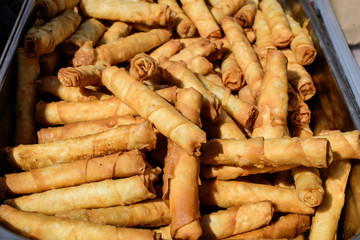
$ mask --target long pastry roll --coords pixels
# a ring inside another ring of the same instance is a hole
[[[31,57],[39,56],[48,53],[52,52],[55,48],[58,45],[62,42],[74,32],[79,25],[81,21],[81,16],[77,13],[71,10],[66,10],[60,15],[54,18],[43,26],[39,27],[31,28],[27,33],[24,38],[24,46],[26,54]]]
[[[120,38],[125,37],[129,35],[132,29],[132,28],[129,24],[122,22],[118,21],[114,21],[110,27],[105,32],[98,42],[97,44],[98,46],[112,42]]]
[[[95,45],[99,39],[103,34],[105,31],[105,26],[98,20],[94,18],[90,18],[81,23],[77,30],[67,39],[62,43],[62,51],[65,55],[70,56],[72,56],[85,42],[86,41],[90,41]]]
[[[245,4],[246,0],[222,0],[210,9],[211,13],[214,17],[218,24],[221,24],[221,22],[224,16],[231,16],[237,12],[240,8],[241,7]]]
[[[100,19],[102,19],[135,23],[142,23],[151,26],[166,26],[170,25],[173,21],[174,15],[175,13],[171,10],[169,6],[162,4],[151,3],[143,2],[132,2],[120,0],[82,0],[79,5],[81,11],[84,15]]]
[[[55,240],[72,239],[75,237],[79,240],[98,239],[130,239],[153,240],[158,238],[155,232],[145,229],[122,228],[113,226],[90,223],[51,216],[43,215],[45,214],[27,212],[15,209],[7,205],[0,205],[0,224],[25,237],[35,239],[51,239]]]
[[[143,123],[123,126],[102,132],[70,139],[61,140],[39,144],[27,145],[20,145],[14,148],[6,147],[5,151],[8,157],[8,161],[16,167],[25,170],[49,166],[55,163],[71,162],[79,160],[88,159],[125,150],[139,149],[150,150],[155,148],[156,140],[155,132],[149,122],[145,122]]]
[[[203,234],[200,239],[205,239],[209,240],[214,239],[221,239],[237,234],[253,230],[263,226],[269,224],[272,218],[273,212],[272,205],[270,201],[264,201],[258,202],[245,204],[239,207],[231,207],[226,210],[222,210],[205,215],[201,216],[201,225],[203,230]]]
[[[257,56],[254,50],[247,39],[241,26],[237,24],[236,20],[230,17],[224,17],[222,21],[222,27],[224,31],[227,38],[231,44],[233,52],[240,67],[244,75],[244,78],[247,84],[248,84],[255,99],[257,99],[260,93],[261,83],[264,76],[264,73]]]
[[[214,121],[219,117],[221,109],[221,105],[220,101],[216,97],[216,96],[206,89],[201,82],[194,73],[193,73],[187,68],[185,63],[181,62],[176,62],[165,60],[159,62],[163,72],[164,78],[171,84],[183,88],[188,88],[192,87],[193,88],[202,94],[204,98],[201,113],[202,115],[207,117]]]
[[[275,211],[303,214],[313,214],[315,209],[308,207],[297,198],[294,190],[285,188],[277,187],[269,185],[252,183],[237,181],[227,181],[215,180],[209,181],[202,181],[202,184],[199,188],[199,195],[201,204],[207,206],[218,206],[224,208],[228,208],[234,206],[240,206],[244,204],[267,200],[271,201],[274,207]]]
[[[150,53],[151,54],[149,55],[158,61],[162,56],[166,58],[168,58],[172,56],[182,49],[183,47],[180,41],[176,39],[172,39],[157,48]]]
[[[258,9],[259,1],[257,0],[248,0],[236,13],[234,16],[234,17],[242,27],[248,27],[246,28],[252,27],[254,19]]]
[[[94,49],[89,46],[84,46],[77,51],[74,55],[72,62],[75,67],[83,65],[89,65],[94,64],[99,61],[108,66],[115,65],[130,59],[131,58],[140,53],[146,52],[164,43],[169,40],[171,34],[168,30],[162,29],[153,29],[147,32],[143,32],[135,33],[126,37],[118,39],[110,43],[101,45]]]
[[[310,226],[310,215],[292,214],[281,216],[278,220],[274,222],[267,226],[248,232],[239,234],[225,239],[283,239],[283,238],[287,239],[291,239],[295,238],[308,230]]]
[[[164,135],[169,138],[186,151],[190,155],[199,153],[199,149],[201,144],[206,141],[206,133],[197,126],[187,119],[172,106],[158,95],[146,86],[131,78],[128,72],[124,69],[120,69],[114,66],[107,69],[103,72],[103,84],[117,96],[122,101],[136,111],[142,117],[152,122],[159,131]]]
[[[299,165],[322,168],[328,166],[332,161],[332,153],[329,141],[324,138],[309,138],[305,139],[295,138],[277,139],[273,138],[265,139],[260,137],[256,138],[242,140],[234,139],[214,139],[202,145],[201,152],[201,162],[205,164],[218,165],[227,164],[225,165],[248,166],[257,166],[260,168],[265,165],[273,166],[292,165]]]
[[[262,82],[261,90],[257,104],[259,115],[254,124],[254,128],[252,133],[252,137],[262,136],[265,138],[281,138],[285,136],[287,126],[288,104],[288,95],[287,64],[287,60],[283,53],[278,50],[268,49],[266,66],[264,78]]]
[[[234,91],[238,90],[244,86],[245,82],[242,75],[242,72],[237,62],[234,54],[232,53],[228,53],[230,54],[225,55],[221,64],[222,82],[223,80],[224,85],[230,89],[230,90]]]
[[[286,14],[292,32],[294,33],[294,38],[291,43],[290,46],[291,50],[294,52],[297,62],[302,65],[310,65],[314,60],[317,54],[317,52],[314,46],[313,42],[311,38],[307,33],[300,25],[299,23],[290,16]]]
[[[105,100],[114,96],[82,87],[67,87],[62,84],[56,76],[49,75],[41,78],[36,81],[36,85],[38,90],[49,93],[55,96],[60,98],[61,100],[73,102],[89,101],[96,100]]]
[[[175,26],[174,27],[181,38],[188,38],[194,36],[196,32],[196,28],[194,24],[184,12],[177,2],[176,0],[158,0],[157,2],[160,4],[165,4],[169,6],[176,14],[175,18],[174,19]]]
[[[279,47],[285,47],[290,44],[290,43],[294,37],[294,35],[291,30],[285,14],[283,8],[277,0],[264,0],[260,2],[260,8],[262,11],[270,29],[272,38],[274,43]]]
[[[167,225],[171,223],[171,217],[169,207],[160,199],[153,199],[125,206],[118,206],[105,208],[89,209],[77,209],[66,211],[56,213],[55,216],[65,218],[103,224],[110,225],[114,225],[122,227],[156,227],[164,225]]]
[[[222,82],[220,76],[218,82],[221,82],[221,85],[206,77],[207,76],[199,75],[198,76],[199,79],[207,89],[211,92],[220,100],[224,110],[237,122],[242,126],[250,129],[258,115],[258,112],[256,108],[253,104],[243,101],[238,97],[232,94],[230,90],[226,87],[222,85]]]
[[[27,194],[46,191],[52,189],[74,186],[89,182],[101,181],[106,179],[127,177],[144,174],[146,165],[143,154],[136,150],[126,152],[113,154],[87,160],[81,160],[70,163],[57,164],[47,167],[35,169],[25,172],[6,174],[1,183],[1,188],[5,189],[12,194]]]
[[[152,183],[157,176],[153,174],[151,175],[138,175],[126,178],[115,180],[110,180],[110,179],[98,182],[93,182],[71,187],[56,189],[15,198],[5,200],[5,203],[19,209],[26,211],[43,213],[49,215],[55,215],[57,212],[83,208],[94,208],[107,207],[119,205],[128,205],[148,199],[155,198],[155,196]]]
[[[206,38],[210,37],[219,38],[221,37],[221,31],[209,9],[208,9],[204,0],[181,0],[182,8],[195,25],[197,29],[200,36]]]
[[[43,17],[49,18],[49,19],[54,17],[63,11],[72,9],[81,1],[79,0],[39,0],[37,3],[39,7],[40,15]]]
[[[35,138],[35,120],[33,114],[35,106],[36,96],[36,87],[35,82],[39,75],[40,71],[39,58],[37,57],[28,57],[25,53],[24,48],[17,48],[17,89],[16,96],[15,117],[16,115],[15,124],[15,135],[14,139],[15,145],[22,144],[29,144],[34,142]]]

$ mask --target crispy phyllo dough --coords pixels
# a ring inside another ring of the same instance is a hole
[[[213,16],[207,7],[205,1],[203,0],[180,0],[182,4],[182,8],[195,25],[198,31],[200,36],[206,38],[210,37],[217,38],[221,38],[221,30],[219,26],[217,24]]]
[[[17,48],[17,84],[16,101],[15,112],[16,116],[15,123],[15,135],[14,139],[15,145],[22,144],[29,144],[34,142],[35,138],[35,120],[33,115],[35,106],[36,98],[36,87],[35,83],[40,73],[39,57],[28,57],[25,53],[24,48]]]
[[[49,19],[54,17],[65,10],[70,10],[74,8],[80,1],[81,0],[38,0],[37,3],[39,7],[40,15]]]
[[[162,57],[169,58],[175,54],[180,50],[182,49],[182,45],[180,41],[176,39],[172,39],[170,40],[154,50],[149,55],[158,61]]]
[[[320,177],[319,170],[316,168],[312,168],[300,166],[292,169],[292,174],[294,178],[295,184],[295,190],[297,195],[300,200],[310,207],[317,207],[322,203],[324,194],[324,190],[322,185],[322,181]]]
[[[255,100],[252,94],[249,86],[247,85],[245,85],[245,86],[241,88],[238,92],[238,95],[241,100],[248,102],[252,104],[255,104]]]
[[[157,2],[160,4],[165,4],[169,6],[176,14],[174,21],[176,31],[181,38],[188,38],[194,36],[196,32],[196,28],[194,24],[184,12],[177,2],[176,0],[158,0]]]
[[[233,52],[238,63],[243,73],[245,81],[248,84],[255,99],[257,99],[260,93],[261,83],[264,76],[264,73],[257,56],[254,50],[247,39],[241,26],[237,24],[236,20],[230,17],[224,17],[222,21],[222,27],[224,31],[227,38],[231,44]]]
[[[193,88],[183,88],[185,89],[180,89],[176,96],[175,107],[186,117],[194,123],[200,127],[202,127],[202,125],[200,115],[203,98],[203,95],[197,91]]]
[[[211,8],[211,13],[214,17],[218,24],[221,24],[221,22],[224,16],[231,16],[235,13],[243,6],[246,1],[247,0],[223,0],[221,1]]]
[[[283,53],[278,50],[268,49],[267,59],[264,78],[262,83],[261,90],[257,106],[259,111],[259,115],[255,122],[252,137],[257,137],[261,136],[265,138],[283,138],[286,134],[288,110],[288,93],[287,68],[287,60]]]
[[[310,65],[314,60],[317,54],[317,52],[314,46],[313,42],[311,38],[306,31],[302,28],[298,22],[291,17],[292,16],[287,15],[287,18],[289,22],[291,30],[294,34],[294,38],[291,43],[290,46],[291,50],[294,52],[297,62],[302,65]]]
[[[226,165],[202,165],[201,167],[201,171],[204,177],[209,179],[214,178],[218,180],[228,180],[235,179],[239,177],[247,176],[256,174],[267,173],[271,173],[275,172],[288,170],[292,168],[296,167],[296,165],[283,165],[278,167],[266,166],[262,167],[264,168],[250,167],[242,167]]]
[[[154,76],[158,73],[158,62],[153,58],[145,53],[141,53],[136,55],[131,59],[130,64],[129,72],[130,76],[137,80],[142,81],[147,80]]]
[[[230,90],[226,87],[223,84],[219,76],[219,81],[216,82],[207,77],[202,75],[198,75],[198,77],[205,87],[211,92],[220,100],[224,110],[237,122],[242,126],[246,128],[251,128],[258,114],[258,112],[256,108],[253,104],[243,101],[238,97],[232,94]],[[221,85],[216,83],[220,81]]]
[[[271,32],[262,12],[258,10],[255,17],[253,28],[255,32],[256,38],[256,52],[261,60],[265,62],[267,53],[267,49],[271,48],[272,49],[277,49],[277,48],[273,41],[271,36]]]
[[[79,240],[96,239],[142,239],[151,240],[158,239],[155,232],[145,229],[124,228],[106,225],[90,223],[51,216],[43,215],[45,214],[27,212],[15,209],[7,205],[0,205],[0,224],[25,237],[33,239],[52,239],[56,240],[71,239],[75,237]]]
[[[201,217],[201,224],[203,231],[202,239],[206,239],[210,240],[214,239],[221,239],[237,234],[250,231],[256,229],[265,225],[269,224],[272,218],[273,213],[273,209],[272,205],[270,201],[263,201],[259,202],[245,204],[239,207],[232,207],[226,210],[221,210]]]
[[[73,102],[89,101],[96,100],[102,100],[107,99],[113,97],[110,95],[82,87],[67,87],[62,84],[56,76],[50,76],[46,76],[41,78],[36,81],[37,89],[43,92],[46,92],[58,97],[62,100]]]
[[[167,205],[160,199],[154,199],[130,205],[124,206],[118,206],[105,208],[91,209],[77,209],[56,213],[56,217],[64,217],[76,220],[80,220],[90,222],[103,224],[110,225],[114,225],[122,227],[156,227],[171,224],[171,218],[170,211]]]
[[[241,26],[247,28],[252,27],[255,16],[258,8],[259,2],[259,0],[247,0],[245,4],[238,10],[234,16],[234,17]]]
[[[238,90],[244,86],[245,82],[242,75],[242,72],[236,60],[235,55],[231,52],[224,57],[221,66],[222,80],[225,86],[229,88],[229,89],[233,91],[237,91]]]
[[[81,160],[70,163],[56,164],[51,166],[18,173],[6,174],[1,182],[2,188],[11,194],[29,194],[53,189],[80,185],[84,183],[93,182],[114,178],[121,178],[144,174],[146,165],[143,154],[137,150],[133,150],[127,152],[117,153],[87,160]]]
[[[20,145],[14,148],[8,147],[5,150],[8,156],[8,161],[16,167],[25,170],[49,166],[55,163],[71,162],[79,160],[88,159],[125,150],[139,149],[150,150],[155,148],[156,140],[155,133],[150,123],[148,121],[143,123],[122,126],[99,133],[68,139],[61,140],[39,144],[27,145]]]
[[[289,97],[288,106],[288,118],[292,125],[292,126],[296,125],[297,126],[304,125],[308,125],[310,124],[311,116],[311,112],[307,104],[300,97],[294,88],[290,85],[288,87],[288,99]]]
[[[325,132],[320,135],[322,136],[315,136],[315,138],[325,138],[329,140],[334,156],[334,160],[349,159],[360,159],[360,141],[359,143],[360,135],[360,131],[358,130],[352,130],[354,131],[342,132],[338,131],[330,132]]]
[[[37,133],[38,142],[41,143],[59,140],[77,137],[102,132],[114,128],[125,125],[136,124],[146,121],[139,116],[125,115],[123,116],[118,116],[102,119],[90,121],[81,122],[65,124],[64,126],[45,128],[40,129]]]
[[[82,13],[86,16],[102,19],[135,23],[140,23],[145,24],[151,26],[168,26],[172,24],[175,13],[171,10],[169,6],[161,4],[152,3],[144,2],[132,2],[120,0],[82,0],[79,6]]]
[[[285,47],[290,44],[290,43],[294,37],[294,35],[291,30],[287,19],[283,9],[279,2],[276,0],[264,0],[260,2],[260,9],[262,10],[265,19],[270,29],[272,38],[276,46],[281,47]]]
[[[195,56],[190,62],[190,64],[188,64],[188,68],[195,73],[202,74],[204,75],[210,72],[213,68],[213,64],[205,57],[199,56]]]
[[[344,205],[345,199],[345,191],[348,179],[351,169],[351,163],[348,159],[343,161],[336,161],[329,166],[327,176],[325,182],[324,188],[325,192],[322,204],[318,207],[312,220],[309,238],[310,240],[321,239],[327,240],[334,239],[338,227],[338,223],[342,209]]]
[[[162,29],[153,29],[147,32],[143,32],[135,33],[126,37],[118,39],[114,41],[107,44],[101,45],[94,49],[90,46],[83,46],[76,52],[72,61],[74,66],[78,66],[95,64],[99,61],[103,64],[108,66],[115,65],[130,59],[137,54],[141,53],[146,52],[160,45],[169,40],[171,34],[168,30]]]
[[[236,235],[232,237],[226,239],[284,239],[282,238],[288,239],[292,239],[305,232],[310,228],[310,215],[292,214],[287,214],[289,215],[282,216],[276,221],[270,223],[270,225],[248,232]]]
[[[120,179],[114,180],[109,179],[104,181],[87,183],[77,186],[50,190],[40,193],[36,193],[6,200],[6,204],[25,211],[36,212],[52,215],[56,214],[57,212],[83,208],[92,208],[109,207],[119,205],[126,205],[131,204],[145,200],[155,198],[155,196],[152,184],[157,177],[154,173],[150,175],[138,175]]]
[[[114,66],[104,70],[102,80],[104,85],[118,97],[122,101],[133,109],[142,117],[153,123],[157,129],[164,135],[169,138],[186,151],[190,155],[199,154],[199,149],[201,144],[206,141],[206,133],[193,123],[187,119],[181,114],[170,104],[146,86],[132,78],[126,70]]]
[[[87,41],[91,41],[94,46],[105,31],[105,27],[101,22],[94,18],[90,18],[90,19],[85,20],[73,34],[67,39],[62,43],[62,51],[65,55],[69,56],[73,56],[74,53]]]
[[[56,71],[61,59],[60,58],[60,53],[59,49],[54,49],[54,51],[50,53],[42,55],[39,57],[40,71],[40,76],[45,76],[57,74],[54,72]]]
[[[165,61],[160,61],[161,66],[163,73],[164,78],[171,84],[183,88],[188,88],[192,87],[203,95],[204,98],[201,113],[202,115],[207,117],[214,121],[219,117],[221,109],[221,105],[220,101],[216,97],[216,96],[206,89],[201,82],[196,76],[196,75],[189,70],[184,62],[176,62],[164,60]]]
[[[201,152],[201,162],[205,164],[220,165],[224,164],[228,165],[245,166],[256,166],[260,168],[265,165],[271,166],[294,165],[299,165],[322,168],[326,167],[333,161],[332,153],[329,141],[324,138],[309,138],[305,139],[295,138],[273,138],[265,139],[261,137],[241,140],[235,139],[214,139],[202,145]]]
[[[72,10],[66,10],[60,15],[54,18],[43,26],[39,27],[34,27],[30,29],[27,33],[24,38],[24,46],[26,54],[31,57],[37,57],[44,54],[52,52],[55,48],[58,45],[62,42],[74,32],[80,24],[81,20],[81,16],[77,13]]]
[[[199,188],[199,195],[201,203],[207,206],[218,206],[223,208],[227,208],[235,206],[240,206],[247,203],[262,201],[267,200],[271,201],[274,207],[275,211],[303,214],[314,214],[314,209],[307,206],[298,199],[295,193],[295,190],[277,187],[270,185],[251,183],[239,181],[227,181],[215,180],[209,181],[207,180],[202,182],[201,186]]]
[[[58,78],[63,85],[69,87],[93,86],[100,86],[102,85],[101,80],[101,75],[102,71],[106,68],[102,65],[85,65],[83,66],[75,67],[71,67],[61,68],[58,72],[57,74]]]
[[[123,22],[117,21],[115,21],[105,32],[97,44],[98,46],[101,45],[105,44],[110,43],[120,38],[121,38],[125,37],[129,35],[132,29],[132,27],[128,24]]]

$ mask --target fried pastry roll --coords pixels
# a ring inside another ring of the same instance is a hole
[[[242,126],[246,128],[251,128],[258,114],[256,107],[252,104],[241,100],[239,97],[232,95],[231,91],[226,86],[220,85],[206,77],[202,75],[198,75],[198,77],[205,87],[211,92],[220,100],[223,107],[226,112],[237,122]],[[221,83],[222,84],[220,77],[219,78]]]
[[[252,133],[252,137],[262,136],[265,138],[281,138],[285,136],[287,126],[288,104],[288,93],[287,68],[287,60],[283,53],[278,50],[268,49],[267,59],[264,78],[262,84],[259,99],[257,104],[259,115],[254,124],[254,128]]]
[[[129,72],[130,76],[137,80],[142,81],[150,79],[158,73],[158,62],[153,58],[145,53],[141,53],[136,55],[131,59],[130,64]]]
[[[36,81],[37,89],[41,91],[46,92],[58,97],[63,100],[73,102],[89,101],[96,100],[103,100],[113,97],[107,94],[89,89],[82,87],[67,87],[62,84],[56,76],[50,76],[46,76],[41,78]]]
[[[298,93],[301,98],[305,101],[308,100],[315,95],[316,91],[316,89],[313,81],[311,76],[304,67],[297,63],[294,53],[290,50],[282,50],[282,51],[287,58],[288,60],[287,69],[287,73],[288,81]]]
[[[291,165],[299,165],[322,168],[327,166],[333,161],[332,153],[329,141],[324,138],[309,138],[305,139],[293,138],[280,138],[278,139],[274,138],[264,139],[261,137],[241,140],[235,139],[214,139],[202,145],[200,158],[202,163],[214,165],[234,165],[242,167],[245,166],[256,166],[260,168],[265,165],[274,166]]]
[[[55,216],[59,217],[68,218],[75,220],[80,220],[90,222],[103,224],[108,225],[114,225],[122,227],[157,227],[170,224],[171,222],[171,218],[170,211],[167,205],[160,199],[154,199],[152,200],[148,200],[146,201],[125,206],[118,206],[105,208],[89,209],[77,209],[66,211],[56,213]]]
[[[98,46],[101,45],[105,44],[110,43],[120,38],[121,38],[125,37],[129,35],[132,29],[132,28],[129,24],[122,22],[118,21],[114,21],[112,25],[108,28],[100,39],[97,44]]]
[[[118,39],[114,41],[107,44],[101,45],[94,49],[89,46],[83,46],[76,52],[72,61],[75,67],[85,65],[90,65],[94,64],[99,61],[108,66],[115,65],[130,59],[137,54],[141,53],[146,52],[168,41],[171,33],[167,30],[163,29],[153,29],[147,32],[143,32],[135,33],[126,37]]]
[[[218,24],[221,24],[221,22],[224,16],[231,16],[234,14],[243,6],[246,1],[247,0],[223,0],[221,1],[211,8],[211,13],[214,17]]]
[[[207,117],[214,121],[219,117],[221,109],[221,104],[214,94],[207,90],[201,82],[196,76],[196,75],[189,70],[184,62],[176,62],[164,60],[160,62],[164,78],[171,84],[183,88],[188,88],[192,87],[193,88],[202,94],[204,98],[201,113],[202,115]]]
[[[259,0],[247,0],[245,4],[238,10],[234,16],[234,17],[241,26],[245,28],[246,27],[247,28],[252,27],[255,16],[258,8],[259,2]]]
[[[225,86],[229,88],[230,90],[235,91],[239,90],[240,89],[244,86],[245,82],[242,75],[242,72],[236,60],[235,56],[232,52],[224,56],[222,63],[221,64],[221,68],[222,80]]]
[[[105,31],[105,27],[101,22],[94,18],[90,18],[81,23],[77,30],[67,39],[62,43],[62,52],[67,56],[73,56],[74,53],[87,41],[91,41],[94,46]]]
[[[197,56],[193,58],[188,66],[189,69],[195,73],[202,74],[206,74],[213,70],[213,64],[206,58],[201,56]]]
[[[157,60],[159,63],[159,61],[162,56],[166,58],[169,58],[177,53],[177,52],[183,48],[181,42],[178,40],[176,39],[172,39],[157,48],[150,53],[150,56]]]
[[[267,49],[271,48],[272,49],[277,49],[277,48],[273,41],[271,36],[271,32],[262,12],[258,10],[255,17],[253,28],[255,32],[256,38],[256,52],[261,60],[265,62],[267,53]]]
[[[151,240],[158,239],[155,232],[145,229],[140,229],[124,228],[100,224],[88,223],[83,221],[71,220],[42,214],[38,213],[34,213],[18,210],[6,205],[0,205],[0,221],[2,225],[25,237],[35,239],[55,239],[53,240],[72,239],[75,235],[78,240],[97,239],[138,239]]]
[[[283,238],[287,239],[294,238],[303,233],[307,231],[310,227],[310,215],[293,214],[289,214],[280,217],[279,219],[271,223],[267,226],[251,231],[244,233],[235,235],[225,239],[283,239]]]
[[[44,128],[40,129],[37,133],[38,139],[38,143],[42,143],[59,140],[77,137],[102,132],[114,128],[125,125],[136,124],[146,121],[139,116],[125,115],[123,116],[118,116],[97,120],[81,122],[65,124],[64,126]]]
[[[237,234],[250,231],[256,229],[265,225],[269,224],[272,218],[273,213],[273,209],[272,205],[270,201],[263,201],[259,202],[245,204],[239,207],[232,207],[226,210],[221,210],[201,217],[201,225],[203,230],[203,234],[200,239],[206,239],[210,240],[214,239],[221,239]]]
[[[238,63],[243,73],[245,81],[248,84],[255,99],[257,99],[260,93],[261,83],[264,76],[264,73],[256,54],[245,35],[243,30],[240,25],[237,24],[236,20],[230,17],[225,17],[222,21],[222,27],[224,31],[227,38],[231,44],[233,52]]]
[[[40,15],[49,19],[54,17],[65,10],[70,10],[74,8],[80,1],[81,0],[38,0],[37,3],[39,7]]]
[[[297,62],[301,65],[310,65],[314,60],[317,54],[317,52],[314,46],[313,42],[311,38],[307,33],[300,25],[299,23],[290,16],[286,15],[292,31],[294,35],[294,39],[292,41],[290,45],[291,50],[294,52]]]
[[[288,99],[289,97],[288,106],[288,118],[292,125],[292,126],[297,125],[295,126],[304,125],[308,125],[310,124],[311,116],[311,112],[307,104],[300,97],[294,88],[290,85],[288,87]]]
[[[140,175],[114,180],[109,179],[104,181],[87,183],[77,186],[50,190],[40,193],[36,193],[16,198],[8,199],[4,202],[9,205],[21,210],[42,213],[49,215],[55,215],[57,212],[83,208],[94,208],[107,207],[119,205],[126,205],[131,204],[145,200],[155,198],[152,182],[157,176],[153,174],[155,176],[145,175]]]
[[[248,102],[252,104],[255,104],[255,100],[252,94],[249,86],[247,85],[245,85],[245,86],[241,88],[238,92],[238,95],[241,100]]]
[[[267,173],[271,173],[275,172],[288,170],[292,168],[296,167],[296,165],[283,165],[278,167],[266,166],[262,167],[264,168],[250,167],[243,167],[224,165],[201,165],[201,171],[203,176],[208,179],[215,178],[218,180],[228,180],[235,179],[239,177],[247,176],[256,174]]]
[[[16,167],[23,170],[27,170],[49,166],[55,163],[71,162],[79,160],[88,159],[125,150],[141,149],[150,150],[155,148],[156,140],[155,132],[149,122],[144,122],[144,123],[122,126],[99,133],[68,139],[61,140],[39,144],[27,145],[20,145],[14,148],[8,147],[5,150],[8,156],[8,161]]]
[[[81,16],[77,13],[71,10],[66,10],[60,15],[54,18],[49,22],[47,22],[44,26],[31,28],[26,34],[24,38],[24,46],[26,54],[30,57],[37,57],[44,54],[52,52],[55,48],[58,45],[71,35],[77,28],[80,24],[81,20]]]
[[[124,69],[120,69],[114,66],[104,70],[102,81],[104,85],[125,103],[133,109],[142,117],[152,122],[159,131],[164,135],[169,138],[186,151],[189,155],[198,154],[199,150],[201,144],[206,141],[206,133],[193,123],[187,119],[165,100],[146,86],[131,78],[128,72]]]
[[[79,185],[84,183],[93,182],[114,178],[121,178],[144,174],[146,165],[143,154],[137,150],[132,150],[127,152],[117,153],[87,160],[81,160],[70,163],[57,164],[47,167],[35,169],[25,172],[6,174],[4,179],[1,182],[2,188],[6,189],[11,194],[27,194],[46,191],[52,189],[61,188]]]
[[[338,223],[340,216],[345,200],[345,192],[346,186],[351,169],[351,163],[348,159],[343,161],[336,161],[329,166],[327,176],[325,182],[324,188],[325,192],[322,204],[318,207],[312,220],[309,238],[311,240],[318,239],[322,239],[326,240],[334,239],[338,227]]]
[[[24,48],[17,48],[17,89],[16,96],[15,117],[16,115],[15,124],[15,134],[14,139],[15,145],[22,144],[28,144],[32,143],[35,139],[35,120],[33,115],[35,106],[36,98],[36,87],[35,82],[39,75],[40,71],[39,58],[37,57],[28,57],[25,53]]]
[[[270,29],[272,38],[276,46],[281,47],[285,47],[290,44],[294,36],[291,30],[287,19],[283,9],[279,2],[276,0],[265,0],[260,2],[260,8],[264,15],[264,17]]]
[[[189,38],[194,36],[196,32],[196,28],[194,24],[184,12],[182,8],[179,5],[176,0],[158,0],[157,2],[160,4],[165,4],[169,6],[176,14],[174,21],[175,26],[174,27],[176,31],[181,38]]]
[[[239,181],[229,181],[213,180],[211,181],[207,180],[202,182],[201,186],[199,188],[199,195],[201,203],[206,206],[218,206],[223,208],[227,208],[235,206],[240,206],[247,203],[251,203],[268,200],[271,201],[274,207],[275,211],[303,214],[313,214],[315,209],[308,207],[297,198],[294,190],[290,189],[277,187],[270,185],[251,183]]]
[[[172,24],[174,15],[175,13],[171,10],[169,6],[162,4],[151,3],[145,2],[132,2],[120,0],[82,0],[79,5],[81,12],[86,16],[102,19],[135,23],[140,23],[145,24],[151,26],[167,26]]]
[[[179,0],[182,4],[182,8],[187,15],[195,25],[198,31],[200,36],[206,38],[210,37],[211,38],[221,38],[221,30],[219,26],[217,24],[213,16],[207,7],[205,1],[203,0]]]

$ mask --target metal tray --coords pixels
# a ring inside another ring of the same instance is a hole
[[[320,21],[307,0],[279,0],[288,14],[292,15],[295,19],[301,23],[310,17],[310,33],[313,39],[318,52],[316,59],[307,69],[312,76],[317,89],[317,93],[314,98],[308,102],[312,111],[313,118],[311,126],[315,133],[325,129],[339,129],[343,131],[353,130],[360,127],[360,115],[359,104],[355,101],[360,98],[359,92],[353,91],[348,78],[349,74],[345,74],[344,66],[338,62],[338,57],[331,40]],[[15,53],[17,45],[22,45],[22,38],[24,34],[33,20],[32,15],[34,11],[34,0],[25,0],[19,14],[14,27],[0,61],[0,148],[13,145],[14,119],[14,113],[16,86],[16,62]],[[0,227],[0,239],[18,240],[23,238],[16,235],[4,228]],[[8,165],[4,155],[0,150],[0,164],[1,174],[11,172],[11,168]],[[342,225],[347,225],[341,217],[339,227],[338,239],[343,239]],[[360,236],[353,238],[360,240]]]

